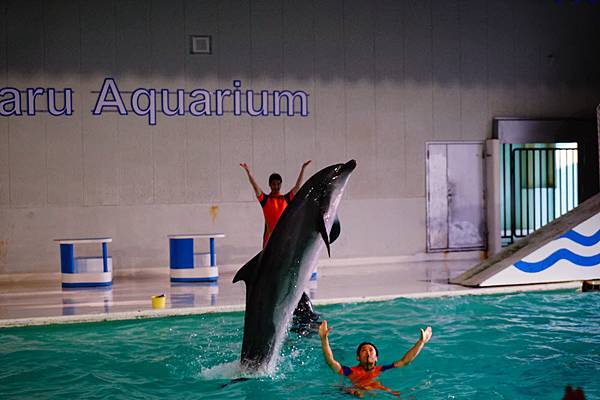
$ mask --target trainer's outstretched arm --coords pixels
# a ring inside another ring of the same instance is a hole
[[[319,335],[321,339],[322,350],[326,362],[333,371],[337,373],[341,370],[341,364],[334,359],[329,343],[328,338],[329,333],[332,328],[328,328],[326,320],[323,320],[319,328]]]
[[[395,368],[400,368],[405,366],[412,362],[417,356],[420,352],[424,346],[430,339],[432,335],[432,330],[429,326],[424,329],[420,329],[421,333],[421,337],[409,351],[399,360],[393,363]]]
[[[301,186],[303,180],[303,176],[305,168],[311,163],[311,160],[307,160],[302,164],[299,175],[296,182],[294,187],[291,190],[294,196],[297,193]]]
[[[240,165],[246,172],[249,180],[255,192],[257,198],[258,197],[259,197],[263,191],[260,187],[256,182],[249,169],[248,165],[245,163],[240,163]]]

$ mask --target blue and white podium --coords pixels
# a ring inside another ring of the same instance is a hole
[[[60,246],[62,284],[62,288],[106,286],[112,286],[112,258],[108,256],[108,251],[107,244],[113,241],[111,237],[103,237],[101,238],[86,238],[56,239]],[[102,250],[102,257],[75,257],[74,244],[100,243]]]
[[[218,268],[216,264],[215,243],[215,239],[225,237],[224,233],[208,233],[204,234],[188,234],[168,235],[169,240],[170,258],[170,282],[213,282],[218,280],[219,275]],[[209,252],[194,253],[194,239],[209,239]]]

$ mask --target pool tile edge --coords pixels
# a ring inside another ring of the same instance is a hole
[[[152,318],[228,312],[241,312],[246,307],[242,304],[220,306],[177,308],[173,308],[154,310],[142,310],[97,314],[89,314],[62,316],[38,317],[10,319],[0,320],[0,328],[35,326],[55,324],[68,324],[111,321],[145,319]],[[345,297],[341,298],[319,299],[313,299],[314,305],[327,305],[345,303],[354,303],[387,301],[402,298],[410,298],[414,299],[472,295],[504,294],[537,291],[545,291],[575,289],[581,289],[581,281],[531,285],[473,288],[444,291],[409,293],[403,293],[379,296]]]

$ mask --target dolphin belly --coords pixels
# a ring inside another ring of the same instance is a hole
[[[304,292],[304,288],[308,283],[313,268],[305,261],[297,260],[291,263],[305,264],[299,268],[303,276],[278,278],[275,283],[268,279],[262,284],[257,285],[249,294],[246,304],[246,310],[244,325],[244,337],[242,347],[241,362],[246,368],[257,369],[271,365],[278,357],[283,339],[286,334],[296,308]],[[318,252],[323,246],[317,246],[307,254]]]

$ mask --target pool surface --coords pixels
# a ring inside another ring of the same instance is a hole
[[[390,363],[400,358],[419,337],[419,326],[432,325],[433,337],[413,363],[405,368],[386,371],[380,377],[384,385],[401,392],[401,398],[409,399],[561,399],[566,384],[582,387],[588,399],[600,399],[600,293],[577,293],[572,291],[499,295],[443,297],[428,299],[400,299],[384,302],[323,306],[318,308],[333,329],[329,339],[337,361],[350,366],[355,365],[355,347],[362,340],[375,341],[380,351],[380,363]],[[237,365],[243,332],[243,312],[113,322],[0,329],[0,399],[61,399],[74,398],[115,399],[219,399],[354,398],[341,390],[350,383],[331,372],[323,360],[318,335],[301,337],[291,334],[285,343],[278,369],[269,375],[238,382],[231,380],[240,376]],[[391,394],[380,391],[368,393],[366,397],[393,398]]]

